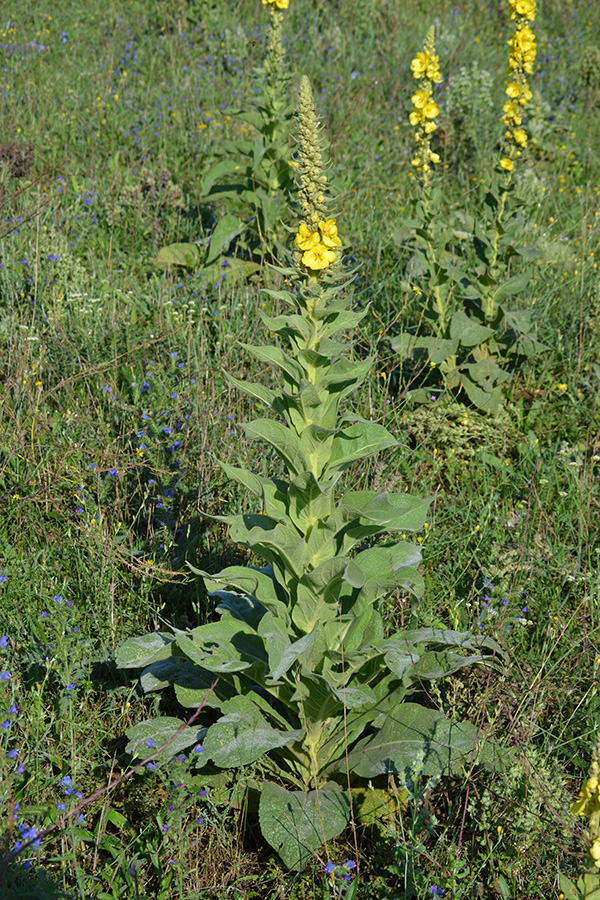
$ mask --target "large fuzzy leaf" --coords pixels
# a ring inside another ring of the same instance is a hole
[[[372,778],[380,774],[401,773],[412,766],[418,754],[423,754],[423,772],[427,775],[441,776],[455,773],[473,759],[490,764],[499,763],[501,754],[489,746],[481,751],[482,734],[474,725],[453,723],[441,713],[413,703],[402,703],[386,716],[380,728],[373,734],[361,740],[348,756],[349,769],[361,777]]]
[[[151,663],[171,656],[172,649],[171,645],[176,635],[160,632],[148,634],[128,639],[118,646],[115,655],[116,663],[119,668],[142,668],[147,666]]]
[[[305,791],[289,791],[271,782],[265,782],[259,804],[259,817],[262,833],[269,843],[279,854],[286,865],[292,869],[302,869],[308,861],[314,858],[318,850],[325,842],[338,836],[345,828],[349,820],[351,807],[348,794],[334,783],[327,784],[319,790]]]
[[[233,698],[222,705],[224,714],[216,723],[209,727],[203,742],[205,751],[217,766],[224,768],[243,766],[252,763],[271,750],[302,739],[304,733],[302,729],[288,730],[271,727],[253,700],[247,695]]]
[[[207,730],[203,727],[196,726],[183,728],[179,734],[177,733],[184,723],[179,719],[172,717],[159,717],[154,719],[142,721],[126,731],[129,741],[126,750],[134,756],[144,758],[150,755],[177,734],[173,741],[159,754],[158,759],[170,759],[192,746],[201,746]],[[198,760],[200,761],[201,750],[198,754]]]

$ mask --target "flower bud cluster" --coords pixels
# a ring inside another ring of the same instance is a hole
[[[439,155],[431,150],[431,135],[438,128],[434,120],[439,114],[439,108],[433,97],[433,84],[438,84],[443,80],[439,68],[439,57],[435,54],[434,37],[434,29],[432,26],[427,35],[423,52],[419,52],[411,63],[412,77],[422,83],[411,99],[413,106],[409,119],[411,125],[416,128],[415,137],[418,146],[411,163],[426,174],[430,168],[430,163],[438,163],[440,159]]]
[[[323,172],[324,167],[319,130],[310,85],[307,78],[302,77],[299,88],[298,124],[299,132],[299,151],[296,168],[299,191],[300,216],[302,220],[295,238],[296,245],[301,255],[297,255],[297,264],[314,271],[322,270],[335,264],[339,258],[339,249],[342,243],[337,232],[336,220],[328,216],[326,195],[327,185],[327,177]]]
[[[536,8],[536,0],[508,0],[511,11],[510,19],[515,21],[515,29],[513,35],[508,42],[509,47],[508,80],[506,91],[508,99],[504,106],[503,122],[506,127],[504,154],[499,164],[507,172],[514,170],[514,161],[527,146],[527,134],[522,125],[522,116],[524,108],[532,96],[526,76],[532,74],[536,53],[535,35],[528,24],[535,20]]]

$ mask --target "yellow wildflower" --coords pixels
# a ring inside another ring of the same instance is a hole
[[[321,270],[333,264],[336,260],[337,256],[336,252],[328,248],[323,243],[319,243],[305,252],[302,257],[302,263],[308,268],[315,270]]]
[[[415,79],[420,79],[426,76],[427,70],[431,63],[431,61],[428,53],[424,52],[418,52],[415,59],[411,63],[411,70]]]
[[[521,93],[522,88],[520,84],[514,82],[510,82],[506,88],[506,94],[513,99],[518,98]]]
[[[314,247],[320,243],[320,236],[318,231],[314,231],[302,222],[299,226],[295,239],[296,243],[300,250],[307,251]]]
[[[319,229],[322,243],[328,248],[340,247],[342,242],[338,235],[338,232],[335,218],[331,218],[326,221],[319,222]]]
[[[421,89],[414,94],[412,98],[412,102],[414,106],[417,110],[423,109],[429,101],[431,96],[431,92]]]
[[[500,165],[504,170],[508,171],[512,171],[514,168],[514,163],[511,159],[507,157],[503,157],[500,161]]]
[[[432,99],[423,107],[423,112],[424,116],[428,119],[432,119],[438,116],[439,112],[439,108],[436,103]]]
[[[288,9],[289,4],[289,0],[262,0],[263,7],[266,7],[270,5],[275,5],[277,9],[284,10]]]
[[[527,133],[522,129],[518,129],[520,130],[515,131],[512,136],[515,143],[522,147],[527,147]]]

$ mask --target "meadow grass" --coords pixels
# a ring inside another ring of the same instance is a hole
[[[195,272],[161,270],[154,262],[158,249],[173,241],[206,241],[223,209],[201,201],[201,181],[240,127],[234,116],[256,89],[251,76],[264,51],[267,17],[259,3],[113,1],[95,15],[77,0],[60,5],[24,0],[1,20],[0,367],[0,498],[0,645],[2,853],[36,836],[16,825],[55,830],[11,861],[4,882],[7,897],[325,898],[349,885],[328,880],[321,857],[300,874],[287,872],[256,830],[255,815],[226,784],[206,790],[184,760],[141,770],[68,818],[73,806],[131,768],[124,731],[149,715],[178,713],[174,696],[147,696],[113,662],[117,642],[168,623],[185,629],[211,620],[213,604],[185,562],[211,572],[250,558],[211,516],[238,513],[245,500],[239,487],[226,479],[215,458],[265,474],[273,469],[269,451],[242,440],[240,423],[252,416],[252,401],[233,390],[222,373],[270,378],[239,344],[268,340],[256,309],[273,309],[263,290],[277,277],[264,267],[246,281],[222,274],[210,281]],[[439,183],[454,214],[484,195],[500,144],[505,64],[506,9],[470,1],[328,3],[291,0],[285,31],[294,80],[308,74],[330,143],[334,193],[350,262],[359,265],[354,291],[356,305],[373,304],[358,330],[357,356],[375,355],[373,371],[355,403],[355,412],[387,426],[401,446],[353,470],[353,482],[434,497],[431,519],[420,536],[426,591],[418,602],[399,592],[381,606],[390,628],[414,624],[480,632],[498,638],[510,661],[502,670],[473,669],[436,684],[423,699],[452,716],[473,722],[515,752],[508,772],[473,772],[432,785],[416,769],[386,821],[354,827],[328,847],[329,859],[358,861],[358,898],[445,896],[543,898],[558,895],[558,872],[577,873],[580,824],[568,811],[587,769],[598,726],[599,592],[600,347],[598,102],[578,79],[583,50],[600,45],[600,29],[590,3],[539,1],[537,70],[531,80],[530,149],[516,176],[530,235],[543,251],[526,294],[547,352],[515,373],[501,413],[488,417],[449,398],[420,407],[410,401],[390,339],[419,319],[405,276],[409,255],[401,215],[413,190],[410,62],[432,23],[445,82],[440,88]],[[483,106],[468,94],[489,83]]]

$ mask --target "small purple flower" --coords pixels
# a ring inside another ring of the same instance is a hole
[[[14,702],[9,709],[8,708],[7,714],[12,714],[14,715],[18,713],[18,709],[16,704]]]
[[[161,830],[165,833],[169,831],[169,827],[167,824],[163,824]]]
[[[56,595],[54,595],[53,600],[58,604],[62,603],[64,599],[64,598],[62,595],[58,594]]]
[[[435,898],[441,897],[444,893],[444,889],[439,888],[437,885],[430,885],[429,890],[430,894]]]
[[[8,644],[8,638],[6,635],[2,635],[1,637],[0,635],[0,649],[6,649],[6,648]]]
[[[331,862],[327,862],[325,866],[325,870],[327,874],[332,874],[334,871],[335,867],[333,863]]]
[[[8,579],[8,575],[5,574],[5,573],[1,573],[3,574],[0,574],[0,583],[6,583]]]
[[[59,802],[57,805],[57,809],[62,811],[66,810],[66,806],[64,802]]]
[[[118,471],[116,468],[112,468],[108,470],[108,474],[112,477],[116,479],[118,476]]]
[[[18,752],[16,747],[9,750],[7,754],[8,758],[15,760],[17,757]]]
[[[65,689],[66,689],[67,694],[71,692],[76,686],[75,684],[67,684]]]
[[[204,748],[201,744],[197,744],[193,749],[192,753],[199,753],[203,752]],[[206,790],[205,792],[200,791],[200,794],[206,794]]]
[[[204,824],[205,820],[203,819],[205,818],[199,817],[196,821],[198,825],[200,825]]]
[[[10,680],[11,676],[9,671],[7,670],[3,672],[0,672],[0,681],[6,681]]]
[[[152,762],[148,762],[147,764],[147,768],[153,771],[156,769],[156,765]]]
[[[10,727],[11,723],[12,722],[8,719],[6,719],[1,725],[0,727],[5,730],[6,729]]]
[[[145,744],[150,748],[156,748],[156,744],[153,738],[147,738]]]

